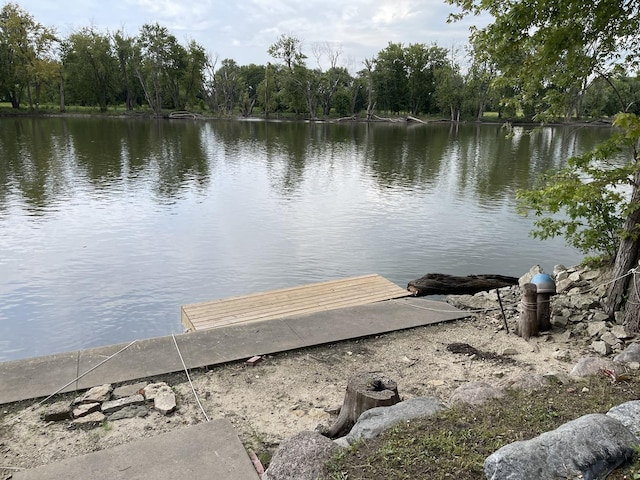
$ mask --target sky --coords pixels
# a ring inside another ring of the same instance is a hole
[[[282,34],[295,36],[302,41],[303,51],[309,58],[307,65],[315,68],[316,62],[311,46],[328,42],[334,49],[341,48],[338,64],[354,71],[360,70],[365,59],[374,57],[391,42],[407,45],[411,43],[437,44],[442,47],[459,49],[467,43],[469,27],[472,23],[482,27],[487,23],[487,18],[475,17],[451,24],[446,22],[448,15],[458,10],[441,0],[164,0],[11,0],[34,17],[37,22],[53,28],[63,37],[81,28],[93,25],[101,32],[122,30],[131,35],[136,35],[143,24],[157,22],[170,30],[184,46],[193,39],[220,60],[230,58],[241,64],[275,62],[266,51]]]

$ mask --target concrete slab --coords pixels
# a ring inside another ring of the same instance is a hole
[[[188,368],[197,368],[244,360],[254,355],[263,355],[427,325],[467,317],[467,313],[444,303],[418,298],[406,298],[306,315],[224,327],[174,336]],[[172,336],[137,341],[133,345],[121,344],[44,357],[0,363],[0,404],[48,396],[68,384],[61,392],[74,391],[105,383],[119,383],[184,370]],[[78,380],[73,380],[121,350],[121,352]]]
[[[150,479],[161,480],[187,479],[194,480],[260,480],[257,472],[229,421],[225,419],[219,419],[209,422],[191,426],[164,434],[139,440],[116,447],[69,459],[32,469],[21,471],[13,474],[13,480],[43,480],[56,479],[77,480],[146,480]]]

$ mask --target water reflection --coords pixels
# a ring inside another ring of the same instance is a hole
[[[515,213],[515,190],[532,187],[543,170],[562,165],[567,156],[586,150],[608,135],[609,131],[546,127],[534,136],[519,127],[509,139],[499,125],[415,125],[334,123],[152,121],[137,119],[86,118],[0,119],[0,361],[161,335],[180,331],[179,306],[183,304],[373,272],[378,273],[401,285],[428,272],[520,274],[534,263],[574,263],[581,257],[560,241],[540,243],[527,237],[532,224]]]

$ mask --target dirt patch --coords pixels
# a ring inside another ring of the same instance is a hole
[[[495,384],[524,374],[567,373],[584,351],[577,343],[563,343],[558,332],[526,341],[504,331],[501,319],[485,316],[402,331],[359,340],[349,341],[269,356],[252,366],[242,362],[191,372],[195,392],[209,418],[226,417],[234,426],[244,444],[258,453],[264,461],[282,440],[300,431],[314,429],[320,424],[327,426],[334,422],[338,407],[342,404],[348,377],[362,371],[381,372],[396,381],[400,395],[404,399],[420,396],[434,396],[447,403],[453,391],[466,381],[484,381]],[[6,478],[18,469],[32,467],[129,442],[139,438],[148,437],[189,425],[206,421],[184,372],[149,379],[166,381],[177,393],[178,407],[175,413],[165,416],[153,411],[147,417],[109,421],[93,429],[75,429],[70,421],[44,423],[40,418],[44,407],[29,408],[35,402],[23,402],[0,407],[0,479]],[[558,350],[567,350],[571,362],[557,360],[553,353]],[[57,395],[51,402],[70,402],[76,394]],[[506,348],[517,353],[508,356],[502,355]]]

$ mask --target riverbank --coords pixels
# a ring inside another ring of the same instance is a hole
[[[469,319],[310,348],[293,352],[270,355],[254,366],[239,362],[213,368],[193,371],[191,377],[199,399],[209,418],[226,418],[233,424],[245,447],[254,450],[266,464],[279,442],[300,431],[315,429],[319,424],[328,425],[335,419],[335,414],[343,399],[347,378],[362,370],[383,372],[396,380],[401,397],[435,396],[446,402],[455,389],[466,382],[477,381],[512,385],[524,376],[550,374],[565,376],[573,362],[586,352],[586,345],[557,338],[555,332],[526,342],[512,333],[507,334],[498,315],[477,315]],[[108,421],[95,428],[74,428],[68,421],[44,423],[40,417],[47,406],[31,410],[32,401],[4,405],[0,422],[0,464],[11,469],[28,468],[111,447],[205,421],[184,372],[144,379],[148,382],[165,381],[177,394],[177,410],[168,416],[152,410],[147,416]],[[451,352],[446,346],[453,342],[466,343],[480,351],[509,358],[503,361]],[[56,396],[53,403],[73,401],[75,393]],[[6,479],[12,470],[0,470]],[[509,319],[510,331],[515,327],[514,319]]]

